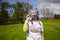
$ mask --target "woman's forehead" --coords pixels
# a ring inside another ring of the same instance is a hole
[[[30,14],[32,15],[36,15],[36,12],[35,11],[31,11]]]
[[[31,13],[34,13],[35,11],[36,10],[32,10]]]

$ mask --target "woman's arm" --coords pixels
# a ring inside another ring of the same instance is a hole
[[[27,32],[28,28],[28,21],[30,17],[29,18],[29,13],[26,17],[26,20],[23,27],[23,31],[26,32]]]
[[[28,20],[26,20],[23,27],[23,31],[26,32],[28,29]]]
[[[44,32],[42,32],[42,40],[44,40]]]
[[[41,32],[42,36],[42,40],[44,40],[44,32],[43,23],[40,21],[42,29],[42,34]]]

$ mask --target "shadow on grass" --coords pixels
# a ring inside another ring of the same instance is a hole
[[[17,24],[21,24],[19,23],[23,24],[23,22],[8,22],[6,23],[0,23],[0,25],[6,25]]]

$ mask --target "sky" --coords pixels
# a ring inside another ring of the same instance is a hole
[[[33,7],[34,8],[38,7],[38,10],[40,6],[43,5],[45,5],[50,4],[48,5],[53,4],[55,4],[59,6],[60,4],[60,0],[6,0],[12,4],[18,2],[23,2],[31,4]],[[45,4],[43,4],[43,3],[44,3]]]
[[[7,0],[8,2],[12,4],[18,2],[23,2],[31,4],[33,7],[34,8],[39,8],[37,9],[41,12],[40,8],[41,10],[44,6],[44,8],[49,8],[52,12],[52,9],[54,13],[59,14],[60,14],[60,0]]]
[[[55,3],[60,3],[60,0],[40,0],[43,2]]]
[[[36,0],[6,0],[12,4],[18,2],[23,2],[31,4],[34,8],[40,3]]]
[[[23,2],[28,3],[34,7],[32,8],[36,8],[38,4],[39,4],[37,0],[4,0],[10,3],[11,4],[13,4],[17,2]],[[8,9],[9,13],[11,14],[9,10],[14,10],[12,9]]]

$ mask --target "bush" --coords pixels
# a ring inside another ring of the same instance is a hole
[[[55,15],[54,18],[56,19],[60,19],[60,15]]]

